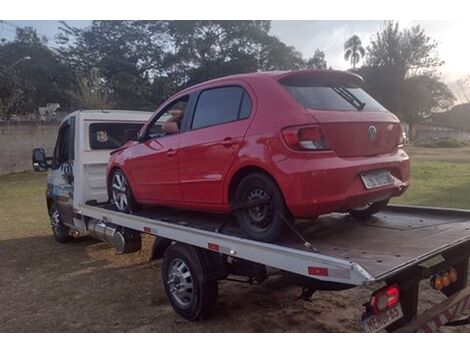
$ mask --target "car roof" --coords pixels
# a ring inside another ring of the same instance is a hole
[[[215,83],[222,83],[225,81],[236,79],[240,79],[249,81],[253,79],[271,79],[277,81],[288,78],[304,77],[308,76],[342,81],[354,83],[359,86],[363,83],[362,77],[354,73],[347,71],[334,70],[330,69],[326,70],[312,69],[310,70],[277,71],[264,71],[236,74],[217,78],[191,86],[180,91],[174,95],[179,95]]]

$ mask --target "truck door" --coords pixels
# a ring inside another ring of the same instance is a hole
[[[74,143],[75,117],[71,117],[62,123],[59,129],[58,136],[54,151],[51,170],[48,176],[48,192],[50,197],[57,202],[64,223],[70,226],[74,226],[73,217],[73,209],[74,161]]]

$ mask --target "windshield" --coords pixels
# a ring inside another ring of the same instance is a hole
[[[320,110],[358,111],[365,111],[386,112],[387,110],[362,89],[354,86],[348,86],[343,83],[329,82],[309,82],[293,80],[279,82],[286,89],[291,96],[304,107],[309,109]]]

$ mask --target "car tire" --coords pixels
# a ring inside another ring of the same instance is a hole
[[[70,241],[74,238],[69,235],[70,228],[66,225],[63,222],[61,214],[57,203],[54,201],[51,206],[49,211],[50,215],[51,226],[54,237],[58,242],[65,243]]]
[[[177,243],[169,247],[164,253],[162,267],[162,280],[168,298],[174,310],[180,315],[186,319],[192,321],[202,318],[207,317],[218,297],[218,280],[208,278],[202,259],[198,254],[194,247],[188,245]]]
[[[364,220],[370,217],[378,212],[382,210],[388,205],[389,199],[373,203],[370,204],[362,208],[358,208],[352,209],[349,210],[350,215],[356,219],[360,220]]]
[[[116,209],[122,212],[128,213],[132,213],[136,211],[139,207],[135,200],[129,183],[125,175],[121,170],[117,169],[112,173],[109,186],[110,202]]]
[[[235,191],[234,204],[236,219],[244,235],[251,239],[263,242],[274,242],[284,233],[290,230],[287,222],[293,222],[293,219],[288,210],[285,204],[283,196],[279,188],[272,178],[265,174],[258,172],[254,172],[244,177],[238,185]],[[237,208],[238,205],[251,200],[262,199],[269,199],[268,204],[249,208]]]

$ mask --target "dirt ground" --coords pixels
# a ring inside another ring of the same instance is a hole
[[[188,322],[176,315],[169,304],[161,285],[161,262],[148,262],[151,238],[145,238],[143,250],[139,253],[117,257],[108,245],[86,238],[67,244],[57,243],[49,233],[33,237],[12,238],[0,242],[0,257],[2,261],[0,272],[0,332],[353,332],[360,331],[361,304],[367,300],[373,288],[357,288],[341,292],[317,292],[309,302],[297,299],[299,289],[286,284],[279,278],[274,277],[262,284],[253,286],[224,281],[220,285],[220,296],[212,316],[204,321]],[[426,307],[441,300],[439,295],[425,287],[422,301]],[[444,328],[443,331],[470,331],[463,328]]]
[[[167,299],[161,283],[161,262],[149,262],[152,237],[145,237],[142,252],[117,257],[109,246],[89,238],[83,238],[72,243],[62,244],[55,241],[50,231],[44,197],[45,175],[29,172],[0,176],[0,332],[356,332],[361,331],[360,320],[362,313],[362,303],[366,302],[377,286],[356,288],[340,292],[316,292],[310,302],[297,299],[301,289],[286,284],[278,277],[273,277],[261,284],[252,286],[225,281],[220,283],[220,295],[212,316],[204,321],[188,322],[174,313]],[[427,282],[423,282],[420,301],[420,312],[442,300],[442,295],[430,289]],[[441,331],[453,331],[470,332],[469,327],[441,328]],[[469,200],[466,194],[462,194],[460,198]]]

